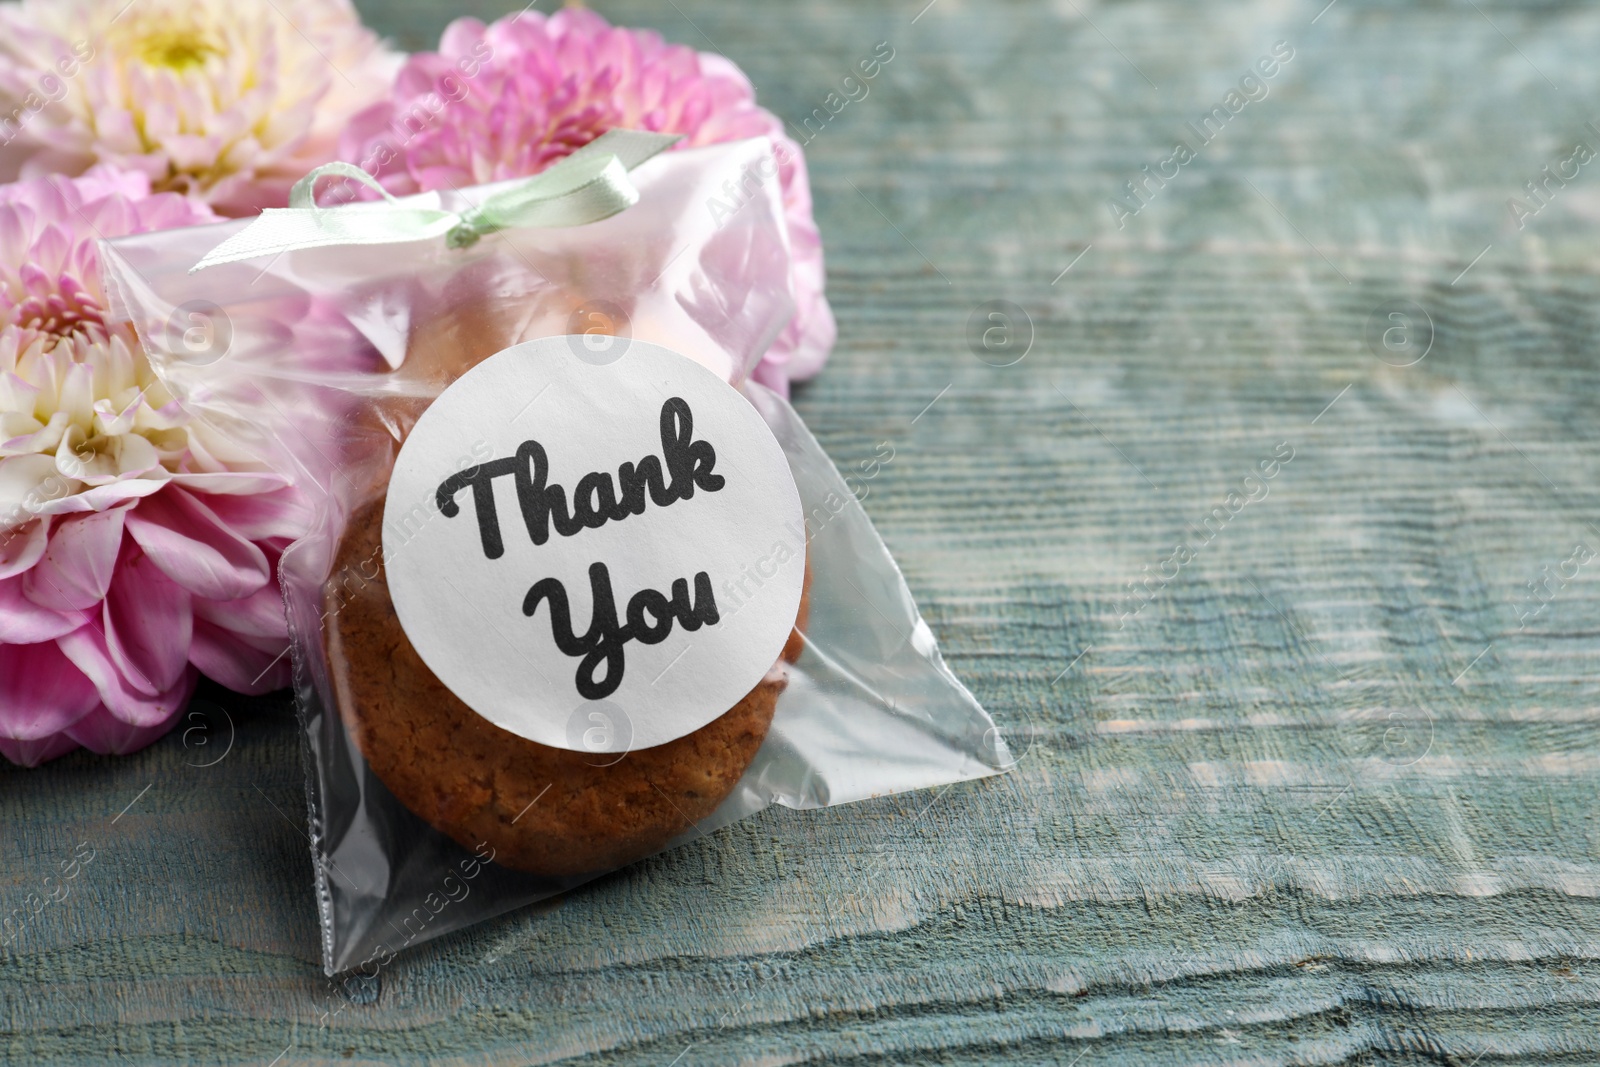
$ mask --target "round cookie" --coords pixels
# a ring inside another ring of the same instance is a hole
[[[334,562],[334,573],[366,573],[375,566],[377,577],[341,591],[340,604],[329,606],[325,635],[336,700],[345,723],[371,769],[405,806],[469,850],[488,843],[498,864],[549,876],[574,876],[613,869],[654,852],[710,814],[734,788],[765,737],[787,676],[782,661],[731,710],[697,731],[662,745],[629,751],[620,758],[544,746],[505,731],[473,712],[433,675],[407,639],[388,594],[382,571],[382,498],[364,504],[352,517]]]
[[[350,450],[361,457],[350,472],[357,484],[369,484],[354,506],[330,573],[343,578],[325,586],[325,638],[336,703],[350,734],[372,770],[407,808],[469,850],[487,843],[501,865],[549,876],[574,876],[610,870],[652,853],[706,817],[731,793],[765,737],[787,677],[785,662],[796,662],[803,650],[810,589],[809,558],[796,626],[772,671],[733,708],[697,731],[662,745],[629,751],[620,758],[548,747],[507,732],[473,712],[428,669],[407,639],[389,597],[382,569],[383,492],[399,446],[433,398],[474,364],[519,341],[562,330],[574,300],[559,293],[483,296],[498,291],[488,274],[453,279],[436,301],[422,301],[403,365],[388,375],[397,391],[375,396],[351,420]]]

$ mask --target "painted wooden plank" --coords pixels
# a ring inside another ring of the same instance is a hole
[[[350,997],[320,980],[295,731],[282,700],[245,702],[211,691],[185,730],[125,761],[74,756],[37,771],[0,770],[0,907],[12,910],[87,848],[94,859],[0,951],[0,1061],[31,1064],[770,1063],[1574,1062],[1600,1062],[1599,603],[1590,569],[1546,585],[1579,543],[1598,550],[1596,180],[1585,168],[1519,229],[1506,202],[1594,131],[1600,12],[1580,6],[1120,2],[708,4],[606,4],[607,15],[737,59],[772,107],[798,127],[879,40],[896,52],[866,98],[846,105],[807,145],[842,339],[831,367],[796,403],[841,466],[894,446],[865,500],[957,670],[1027,752],[1007,778],[822,812],[770,812],[572,894],[407,955]],[[970,312],[990,300],[1011,300],[1031,316],[1033,347],[1014,367],[989,366],[968,346]],[[425,47],[454,14],[499,15],[496,4],[411,2],[363,6],[402,46]],[[1294,54],[1205,145],[1188,132],[1281,40]],[[1166,158],[1188,136],[1198,156],[1137,203],[1123,186]]]

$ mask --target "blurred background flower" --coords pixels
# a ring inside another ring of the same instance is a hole
[[[333,158],[336,142],[349,117],[384,94],[401,57],[384,49],[346,0],[27,0],[0,4],[0,181],[52,173],[78,174],[99,161],[146,174],[154,190],[183,193],[231,216],[285,203],[289,186],[309,169]]]
[[[753,87],[743,73],[724,57],[666,43],[654,32],[616,27],[584,8],[565,8],[548,17],[530,10],[487,25],[472,19],[457,19],[444,32],[439,51],[413,54],[401,69],[389,98],[356,115],[340,145],[340,157],[375,173],[395,195],[460,187],[534,174],[616,126],[685,135],[680,148],[766,136],[775,143],[792,255],[791,286],[797,313],[754,371],[754,378],[787,395],[789,380],[808,378],[822,368],[835,339],[835,323],[823,293],[823,258],[803,156],[776,116],[756,105]]]
[[[100,753],[126,753],[159,738],[180,714],[201,672],[240,692],[261,693],[288,684],[286,623],[274,574],[278,556],[304,525],[300,499],[281,479],[254,466],[185,414],[156,379],[131,328],[107,321],[95,239],[214,221],[205,205],[173,194],[151,194],[148,176],[99,165],[81,177],[36,179],[0,187],[0,754],[29,766],[82,745]]]

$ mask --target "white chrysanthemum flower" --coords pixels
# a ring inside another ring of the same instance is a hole
[[[24,0],[0,5],[0,180],[54,173],[78,174],[100,161],[147,174],[154,190],[180,192],[232,215],[285,203],[289,186],[311,168],[334,158],[337,138],[351,116],[386,93],[401,57],[385,49],[344,0]]]
[[[107,318],[96,239],[209,222],[216,217],[205,205],[179,195],[151,194],[144,175],[100,166],[77,178],[53,177],[0,186],[0,757],[31,765],[83,745],[99,752],[128,752],[156,739],[176,722],[201,672],[241,692],[259,692],[287,683],[287,630],[273,569],[282,549],[303,530],[299,499],[282,478],[240,461],[182,410],[155,375],[130,325]]]

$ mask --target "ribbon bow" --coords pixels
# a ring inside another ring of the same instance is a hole
[[[569,227],[596,222],[631,207],[640,197],[627,172],[676,142],[680,136],[616,128],[538,174],[500,189],[463,214],[442,209],[437,191],[397,200],[362,168],[338,161],[317,167],[292,187],[287,208],[265,209],[253,222],[208,252],[189,272],[266,255],[325,246],[400,243],[446,236],[450,248],[467,247],[484,235],[511,227]],[[378,191],[385,199],[323,208],[315,203],[314,189],[318,179],[330,176],[348,177]]]

